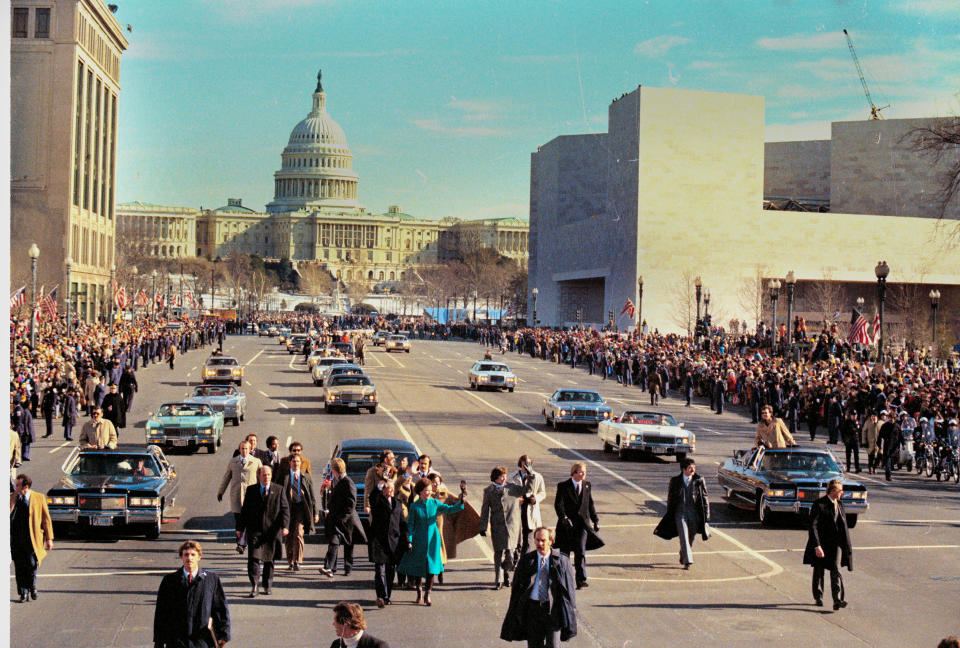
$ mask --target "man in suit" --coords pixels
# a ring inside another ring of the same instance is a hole
[[[287,471],[289,471],[289,464],[290,456],[296,455],[301,456],[303,461],[301,469],[304,472],[312,475],[311,467],[311,463],[309,459],[303,455],[303,447],[300,442],[293,440],[288,447],[290,455],[281,458],[279,466],[280,474],[283,474]]]
[[[479,534],[485,537],[489,525],[494,552],[495,581],[494,589],[499,590],[504,585],[510,587],[510,572],[514,569],[513,552],[518,545],[521,528],[520,501],[524,495],[523,487],[514,482],[507,483],[507,470],[505,466],[496,466],[491,473],[491,483],[484,489],[479,526]],[[503,572],[503,583],[501,586],[501,568]]]
[[[109,393],[103,398],[102,408],[105,419],[111,422],[118,433],[126,427],[126,405],[122,396],[119,392],[117,384],[111,384],[109,387]]]
[[[566,554],[573,552],[576,576],[576,588],[580,589],[588,586],[585,565],[586,561],[585,556],[586,551],[600,548],[605,544],[597,534],[599,530],[599,522],[592,497],[591,483],[585,480],[587,470],[585,462],[575,462],[570,469],[571,478],[558,484],[554,504],[558,519],[556,537],[557,549]]]
[[[525,453],[518,458],[518,469],[508,480],[524,488],[524,495],[521,505],[521,530],[519,552],[519,556],[526,555],[532,545],[533,530],[543,525],[540,510],[540,502],[544,500],[546,496],[545,482],[542,475],[534,471],[532,458]]]
[[[654,534],[668,540],[679,536],[680,548],[680,562],[688,570],[693,561],[692,552],[692,543],[698,533],[708,540],[707,525],[710,516],[709,505],[704,480],[696,471],[696,466],[693,458],[685,457],[680,463],[681,473],[671,478],[668,489],[667,509],[665,515],[655,529]]]
[[[138,390],[138,384],[134,372],[136,369],[136,354],[134,357],[134,366],[126,368],[120,378],[119,383],[119,390],[123,398],[126,408],[126,412],[131,412],[133,400],[135,394]]]
[[[368,544],[369,556],[375,567],[375,587],[377,598],[377,606],[381,608],[390,604],[396,567],[409,545],[407,524],[404,514],[404,506],[396,496],[396,483],[392,480],[384,479],[374,488],[370,498],[371,508],[371,537]]]
[[[352,570],[354,545],[357,538],[365,539],[363,530],[356,512],[357,491],[352,481],[347,475],[344,460],[335,457],[330,463],[334,482],[328,504],[329,508],[325,516],[325,534],[328,540],[328,546],[323,566],[319,570],[322,575],[332,579],[337,562],[340,544],[344,546],[344,575],[349,576]]]
[[[389,648],[389,643],[366,633],[366,624],[361,606],[354,603],[340,602],[333,609],[334,618],[333,624],[337,637],[332,643],[330,648]]]
[[[245,436],[245,441],[250,443],[250,454],[259,460],[262,465],[270,465],[271,461],[271,454],[268,450],[260,449],[258,446],[258,437],[256,433],[250,433]],[[236,457],[239,453],[239,450],[235,450],[232,456]],[[280,475],[275,473],[275,476],[279,481]]]
[[[22,461],[30,461],[30,447],[34,440],[34,429],[33,418],[29,408],[26,403],[19,398],[16,394],[11,394],[11,425],[17,432],[20,438],[21,444],[21,453]]]
[[[829,569],[834,610],[838,610],[847,606],[840,568],[847,567],[851,572],[853,568],[852,553],[852,546],[844,508],[841,498],[843,489],[842,483],[835,478],[828,483],[827,494],[814,502],[810,511],[808,539],[804,554],[803,563],[813,566],[812,590],[816,606],[823,606],[824,571]]]
[[[68,441],[73,441],[72,432],[73,427],[76,425],[78,412],[77,407],[77,391],[72,387],[68,392],[65,398],[63,408],[63,413],[64,439]]]
[[[45,438],[52,436],[53,432],[53,421],[59,406],[59,389],[51,383],[43,391],[43,395],[41,403],[41,412],[44,418],[46,426]]]
[[[103,448],[115,449],[118,442],[116,431],[113,425],[110,421],[103,418],[103,411],[98,405],[93,411],[91,420],[84,423],[78,442],[81,448],[90,449],[105,449]]]
[[[303,559],[304,547],[304,534],[312,532],[315,524],[319,522],[316,498],[311,475],[302,471],[302,457],[298,455],[291,455],[289,463],[289,469],[280,481],[281,486],[288,499],[290,508],[290,531],[285,540],[287,560],[290,570],[298,571]]]
[[[178,551],[183,567],[163,577],[157,595],[154,623],[154,648],[207,648],[213,646],[222,646],[230,640],[230,621],[228,605],[220,579],[216,574],[199,567],[202,551],[201,544],[193,540],[186,540],[180,547]]]
[[[32,492],[32,479],[27,474],[20,474],[15,479],[10,504],[10,536],[12,559],[14,563],[17,588],[21,604],[29,599],[37,600],[36,573],[47,552],[53,549],[53,527],[45,497],[40,493]]]
[[[242,547],[244,540],[249,548],[247,567],[251,588],[248,598],[254,598],[257,594],[257,581],[261,582],[263,594],[270,595],[274,568],[275,555],[280,548],[279,542],[289,534],[290,513],[288,500],[284,489],[278,484],[271,482],[272,472],[269,467],[261,465],[258,471],[258,483],[247,487],[241,510],[240,525],[237,531],[238,541]]]
[[[228,486],[230,487],[230,506],[237,526],[239,529],[242,506],[247,488],[257,482],[257,471],[262,465],[260,461],[251,455],[250,441],[242,441],[239,446],[237,455],[230,459],[217,494],[218,501],[222,501],[225,492]]]
[[[541,527],[536,529],[534,537],[536,550],[523,556],[518,564],[511,592],[511,600],[501,628],[500,638],[507,641],[527,641],[528,648],[558,648],[561,641],[566,641],[575,636],[578,630],[574,578],[573,570],[566,555],[552,548],[554,535],[550,529]]]

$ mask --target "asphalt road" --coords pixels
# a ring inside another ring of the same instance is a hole
[[[412,354],[391,354],[369,349],[367,367],[381,394],[378,414],[324,414],[301,357],[290,356],[273,338],[229,337],[225,349],[246,364],[247,416],[239,428],[227,425],[223,450],[214,455],[171,453],[183,481],[176,520],[165,524],[159,540],[109,536],[60,538],[40,569],[38,601],[19,605],[10,565],[11,645],[19,647],[150,646],[155,595],[162,575],[180,566],[175,549],[185,538],[199,539],[205,547],[203,566],[221,574],[229,597],[235,646],[327,646],[334,637],[329,609],[340,600],[358,601],[366,608],[369,631],[398,647],[495,647],[510,593],[491,591],[493,576],[488,540],[481,538],[462,544],[429,608],[413,606],[414,592],[395,591],[395,605],[379,610],[373,605],[372,566],[363,557],[352,577],[326,581],[316,572],[325,546],[310,537],[303,571],[279,570],[272,596],[249,600],[244,558],[235,554],[228,507],[214,496],[231,451],[247,432],[300,440],[318,473],[339,439],[369,436],[411,438],[451,484],[466,478],[475,507],[494,465],[513,467],[519,454],[530,453],[546,480],[545,523],[555,523],[552,504],[556,483],[566,478],[573,460],[587,460],[606,547],[588,555],[589,588],[578,592],[580,634],[566,645],[574,647],[669,646],[688,643],[722,646],[935,646],[942,636],[960,631],[960,487],[897,472],[892,483],[857,474],[869,487],[870,509],[853,531],[856,571],[844,573],[850,607],[839,612],[812,606],[809,568],[801,565],[806,533],[798,521],[783,520],[773,528],[761,528],[751,514],[729,508],[720,498],[715,479],[717,463],[752,441],[752,425],[738,410],[717,416],[701,403],[685,409],[675,393],[660,404],[697,433],[697,468],[707,479],[716,536],[694,545],[695,563],[689,572],[679,568],[676,543],[658,540],[651,532],[663,511],[668,479],[679,470],[672,458],[624,462],[602,452],[595,433],[549,430],[540,416],[542,399],[556,388],[575,385],[599,389],[615,410],[650,402],[644,393],[570,368],[512,354],[503,357],[522,379],[515,393],[466,390],[466,371],[483,350],[473,343],[414,341]],[[175,370],[155,364],[137,373],[141,388],[122,439],[142,442],[144,420],[161,402],[182,397],[198,379],[205,352],[196,351],[179,358]],[[34,460],[23,467],[42,493],[54,483],[68,451],[58,434],[33,446]]]

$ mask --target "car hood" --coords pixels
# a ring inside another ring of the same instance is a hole
[[[238,396],[230,395],[215,396],[211,395],[209,396],[195,396],[184,399],[184,402],[189,403],[194,403],[211,404],[215,403],[219,404],[224,403],[228,403],[236,400]]]
[[[495,371],[477,370],[477,375],[498,376],[509,377],[515,374],[511,371],[512,372]]]
[[[80,490],[95,490],[99,491],[103,489],[110,490],[150,490],[157,491],[166,483],[166,478],[157,476],[114,475],[110,476],[96,475],[90,475],[80,476],[68,475],[61,478],[55,487],[57,489]]]
[[[762,472],[762,474],[768,478],[773,480],[791,482],[801,485],[818,485],[822,482],[824,485],[832,479],[836,479],[841,477],[840,473],[833,471],[812,472],[808,471],[784,470]]]
[[[586,401],[556,401],[556,404],[561,407],[568,408],[572,408],[574,407],[584,409],[588,408],[591,409],[610,409],[610,407],[603,403],[598,403]]]

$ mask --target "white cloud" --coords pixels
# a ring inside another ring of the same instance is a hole
[[[960,3],[956,0],[897,0],[888,5],[893,9],[911,15],[917,14],[928,15],[944,14],[955,17],[960,11]]]
[[[494,104],[487,102],[454,99],[445,105],[445,107],[457,109],[469,113],[488,113],[496,110],[496,106]]]
[[[673,48],[690,42],[690,39],[684,37],[672,35],[663,35],[638,43],[634,48],[634,53],[646,57],[656,57],[661,55]]]
[[[771,50],[788,50],[792,51],[803,50],[827,50],[838,47],[846,47],[846,42],[842,31],[810,34],[797,34],[789,36],[779,37],[762,38],[756,41],[755,46],[762,49]]]
[[[411,121],[412,124],[425,131],[432,132],[459,137],[479,137],[505,134],[502,131],[493,128],[476,126],[472,127],[452,126],[448,126],[435,119],[420,119]]]

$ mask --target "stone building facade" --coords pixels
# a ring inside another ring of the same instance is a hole
[[[176,207],[157,205],[135,201],[116,205],[117,227],[118,242],[125,241],[133,242],[134,252],[140,255],[161,259],[179,259],[196,256],[198,252],[195,246],[198,240],[197,231],[197,220],[200,210],[188,207]]]
[[[114,263],[115,219],[115,190],[120,58],[128,43],[119,24],[103,0],[13,0],[11,10],[11,214],[10,263],[13,288],[29,281],[30,266],[26,251],[34,242],[39,246],[38,281],[49,292],[57,285],[61,304],[67,297],[66,260],[72,260],[69,291],[74,315],[90,321],[104,312],[111,268]]]

